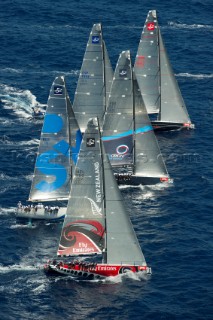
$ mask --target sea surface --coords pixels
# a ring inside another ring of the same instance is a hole
[[[109,319],[117,320],[142,319],[182,319],[213,319],[213,260],[212,256],[213,176],[212,164],[213,150],[212,124],[213,120],[213,7],[212,0],[147,1],[131,0],[120,1],[84,0],[61,1],[49,0],[44,1],[2,0],[0,14],[0,217],[0,320],[20,320]],[[154,274],[148,279],[137,276],[126,276],[100,283],[77,282],[68,278],[47,278],[43,271],[44,262],[56,254],[62,224],[36,223],[31,226],[17,222],[13,214],[18,201],[25,202],[28,197],[40,135],[42,121],[31,121],[31,108],[37,104],[41,106],[46,105],[51,84],[57,75],[64,74],[72,102],[88,37],[93,24],[101,22],[103,26],[103,34],[112,64],[114,68],[121,51],[130,49],[134,61],[142,30],[147,14],[152,8],[157,10],[163,38],[191,119],[196,126],[195,130],[157,134],[159,142],[170,176],[175,180],[173,185],[144,186],[131,188],[127,187],[121,189],[143,252]]]

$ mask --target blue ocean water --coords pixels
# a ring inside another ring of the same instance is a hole
[[[5,0],[1,3],[0,20],[0,41],[1,45],[0,64],[0,215],[0,237],[1,241],[0,260],[0,320],[27,319],[117,319],[212,319],[213,310],[212,251],[212,161],[213,72],[212,51],[213,35],[212,0],[149,1],[130,1],[76,0],[59,2],[54,0],[41,1]],[[103,283],[85,283],[73,281],[67,278],[49,279],[44,274],[42,268],[47,259],[55,255],[62,224],[35,223],[33,227],[17,223],[12,213],[18,201],[24,202],[28,197],[42,123],[29,120],[32,105],[46,105],[50,87],[56,75],[62,74],[66,76],[70,96],[72,101],[89,33],[94,23],[102,22],[104,37],[113,67],[115,67],[119,53],[130,48],[133,61],[136,53],[141,33],[147,14],[152,8],[157,10],[164,41],[191,118],[196,127],[193,131],[163,133],[157,136],[170,174],[174,181],[174,186],[145,186],[138,188],[125,188],[121,189],[140,243],[148,264],[152,267],[153,274],[149,280],[136,277],[126,277]]]

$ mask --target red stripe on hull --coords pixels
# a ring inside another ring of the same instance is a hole
[[[151,269],[146,266],[142,266],[120,265],[99,264],[91,263],[87,263],[82,262],[78,263],[72,263],[66,264],[68,263],[50,264],[46,264],[44,268],[46,272],[53,272],[56,274],[70,275],[78,278],[82,276],[86,278],[87,275],[94,275],[94,277],[98,277],[101,278],[118,276],[119,275],[130,271],[134,273],[136,273],[140,271],[145,272],[149,275],[151,273]]]

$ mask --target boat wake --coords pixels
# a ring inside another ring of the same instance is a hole
[[[58,276],[54,278],[54,282],[63,281],[70,281],[70,280],[74,281],[78,283],[85,283],[110,284],[114,284],[121,283],[127,280],[142,281],[146,281],[150,279],[150,275],[148,275],[142,272],[135,273],[131,272],[128,272],[120,275],[108,277],[104,279],[84,280],[79,280],[74,277],[73,277],[70,275],[65,277],[63,276]]]
[[[24,118],[29,118],[31,115],[32,111],[32,107],[42,107],[46,106],[43,104],[39,104],[37,101],[35,96],[28,90],[23,90],[13,87],[1,84],[0,85],[0,98],[4,109],[7,109],[11,110],[19,116],[23,117]]]
[[[196,74],[184,73],[180,73],[175,75],[178,77],[181,77],[192,78],[196,80],[205,79],[209,79],[213,78],[213,74]]]
[[[30,265],[22,264],[17,264],[6,266],[4,266],[0,264],[0,273],[7,273],[15,271],[33,271],[39,269],[37,268],[39,267]]]
[[[0,207],[0,217],[1,215],[4,216],[10,215],[15,212],[16,207],[4,208]],[[0,192],[1,194],[1,190]]]
[[[204,29],[208,31],[213,31],[213,27],[212,25],[198,24],[194,24],[190,25],[182,23],[180,23],[171,21],[169,22],[168,23],[169,27],[171,27],[173,29],[191,29],[189,30],[196,29]]]
[[[37,227],[37,226],[34,222],[33,224],[29,223],[27,224],[18,224],[12,225],[11,224],[10,229],[36,229]]]

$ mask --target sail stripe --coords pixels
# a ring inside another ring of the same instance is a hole
[[[149,131],[153,130],[152,126],[144,126],[146,127],[138,128],[138,129],[134,131],[132,130],[112,136],[102,137],[102,140],[105,141],[113,140],[118,139],[124,137],[126,137],[135,133],[135,134],[144,133],[148,132]]]
[[[135,130],[135,134],[144,133],[148,132],[153,130],[152,126],[148,126],[150,125],[146,126],[141,128],[139,128]]]

